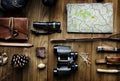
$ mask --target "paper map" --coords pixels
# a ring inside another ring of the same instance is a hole
[[[86,33],[112,33],[113,31],[113,4],[111,3],[84,3],[82,4],[67,4],[67,32],[71,32]]]

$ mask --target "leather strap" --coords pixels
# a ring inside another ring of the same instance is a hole
[[[9,21],[9,25],[11,34],[12,35],[5,38],[7,40],[15,37],[18,36],[18,31],[16,30],[14,30],[14,18],[12,17],[10,17]]]
[[[53,33],[55,32],[46,31],[48,32],[41,32],[37,30],[33,29],[31,29],[31,32],[36,35],[48,35]]]

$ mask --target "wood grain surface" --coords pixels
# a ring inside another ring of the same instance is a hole
[[[96,65],[95,63],[95,59],[102,58],[109,55],[116,56],[120,56],[119,54],[111,53],[110,54],[106,53],[99,53],[99,55],[96,51],[96,47],[100,45],[106,45],[120,48],[120,42],[103,41],[85,42],[81,42],[61,43],[52,43],[51,44],[50,39],[65,38],[84,37],[82,36],[89,37],[108,36],[112,34],[68,34],[66,31],[66,19],[67,21],[66,14],[66,4],[71,3],[94,3],[97,1],[95,0],[57,0],[57,4],[52,7],[46,7],[42,4],[42,0],[29,0],[28,4],[27,4],[26,8],[25,8],[19,12],[11,12],[13,13],[8,12],[6,15],[6,17],[12,17],[10,16],[17,17],[28,17],[29,21],[29,39],[27,42],[34,44],[34,47],[29,48],[13,47],[0,47],[0,51],[3,51],[7,53],[9,57],[9,63],[4,66],[0,66],[0,80],[3,81],[120,81],[120,74],[105,74],[97,73],[96,70],[98,68],[120,69],[120,66],[116,66]],[[58,45],[64,45],[71,46],[72,50],[76,51],[79,53],[76,63],[77,61],[78,66],[78,70],[77,72],[72,74],[71,76],[67,77],[64,76],[59,78],[60,77],[55,77],[53,74],[53,69],[56,67],[57,63],[57,59],[53,52],[53,46],[57,44]],[[33,35],[30,31],[31,28],[33,28],[33,23],[34,21],[45,22],[53,21],[57,21],[61,22],[61,28],[62,32],[61,33],[57,33],[50,35],[41,35],[37,36]],[[25,68],[22,70],[16,70],[12,69],[11,64],[10,66],[12,55],[14,54],[24,54],[30,57],[30,61],[29,66]],[[113,3],[114,13],[114,27],[113,34],[118,33],[120,33],[120,0],[104,0],[104,2],[102,3],[111,2]],[[46,49],[46,58],[44,59],[37,58],[35,54],[36,54],[35,51],[36,47],[45,47]],[[84,52],[88,53],[91,60],[91,65],[89,66],[87,66],[80,56],[80,55],[83,51]],[[41,63],[42,61],[45,65],[46,63],[46,68],[42,70],[39,70],[37,67],[38,64]]]

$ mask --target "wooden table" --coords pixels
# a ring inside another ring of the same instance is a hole
[[[29,21],[29,28],[30,30],[33,26],[33,22],[36,21],[42,22],[53,21],[60,21],[61,23],[61,25],[62,33],[58,33],[50,35],[42,36],[44,35],[37,36],[33,35],[29,30],[29,41],[27,42],[34,44],[34,47],[29,48],[11,47],[0,47],[0,51],[2,51],[7,52],[7,53],[9,57],[9,61],[7,65],[3,66],[0,67],[0,78],[5,78],[1,81],[120,81],[120,75],[118,74],[105,74],[97,73],[96,70],[98,68],[120,68],[120,66],[116,67],[109,67],[105,65],[96,65],[95,63],[95,59],[102,58],[103,58],[108,55],[112,55],[116,56],[117,55],[119,56],[119,54],[114,54],[115,53],[110,54],[106,53],[101,54],[103,53],[98,54],[96,51],[96,47],[100,45],[106,45],[120,48],[120,43],[116,42],[106,41],[84,42],[80,42],[64,43],[55,43],[61,45],[67,45],[71,46],[72,50],[77,51],[78,51],[79,55],[81,52],[85,52],[88,53],[92,63],[89,67],[85,64],[80,56],[78,56],[77,62],[79,67],[77,72],[68,77],[64,78],[63,77],[59,78],[53,76],[53,69],[56,67],[57,61],[56,57],[53,52],[53,46],[56,44],[52,43],[51,44],[50,39],[56,38],[55,39],[59,38],[78,37],[84,37],[82,36],[88,37],[107,36],[112,35],[110,34],[68,34],[66,31],[66,4],[69,3],[89,3],[96,2],[96,0],[58,0],[57,4],[53,7],[49,8],[45,7],[41,2],[43,0],[29,0],[29,2],[24,10],[22,10],[20,14],[20,12],[14,12],[14,14],[9,14],[6,16],[11,16],[28,17]],[[29,66],[21,70],[16,71],[16,70],[11,71],[11,69],[10,62],[13,54],[24,54],[29,56],[30,57],[30,61]],[[113,34],[118,33],[120,33],[120,4],[120,0],[104,0],[104,2],[112,2],[114,7],[114,27]],[[40,59],[36,57],[35,52],[36,47],[45,47],[46,49],[47,57],[44,59]],[[37,67],[37,66],[41,61],[46,64],[46,68],[43,70],[39,70]]]

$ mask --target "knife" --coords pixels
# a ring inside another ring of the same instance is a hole
[[[120,70],[114,69],[97,69],[97,72],[102,73],[119,73],[120,71]]]
[[[120,65],[120,56],[106,56],[105,59],[98,59],[96,60],[96,64],[101,64],[114,65]]]
[[[108,46],[98,46],[97,48],[97,52],[111,52],[116,53],[120,53],[120,48]]]

